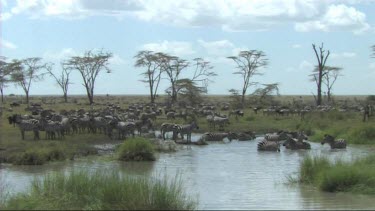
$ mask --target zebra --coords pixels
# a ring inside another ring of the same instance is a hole
[[[232,140],[237,138],[237,136],[236,134],[232,132],[222,133],[218,133],[206,132],[208,133],[204,133],[199,140],[200,141],[223,141],[224,138],[228,138],[229,141],[233,141]]]
[[[265,139],[264,139],[259,142],[258,141],[257,150],[260,151],[275,151],[280,152],[280,146],[279,142],[269,141]]]
[[[144,130],[147,133],[151,128],[153,131],[153,124],[151,118],[146,118],[148,119],[140,120],[136,120],[135,123],[136,128],[139,134],[140,136]]]
[[[185,134],[187,135],[187,138],[186,138],[188,142],[191,142],[191,134],[193,129],[199,129],[199,127],[195,121],[194,120],[191,124],[183,125],[179,125],[177,124],[173,126],[175,134],[174,138],[177,138],[178,133],[180,134],[182,139],[183,139]]]
[[[175,140],[177,135],[175,131],[175,127],[173,127],[177,124],[171,123],[163,123],[161,126],[160,133],[161,131],[161,133],[164,141],[165,139],[165,133],[169,132],[173,132],[173,139]]]
[[[229,119],[227,117],[223,117],[213,116],[212,121],[211,119],[214,128],[215,130],[216,125],[219,125],[220,128],[224,128],[224,126],[225,126],[229,124],[230,124]]]
[[[23,141],[25,137],[25,131],[33,131],[34,135],[34,140],[38,140],[40,139],[39,134],[39,120],[33,119],[24,120],[20,118],[8,118],[9,122],[9,124],[16,124],[19,128],[21,132],[21,136]]]
[[[255,134],[253,133],[255,132],[249,131],[245,131],[247,132],[242,132],[237,134],[237,138],[239,141],[243,141],[252,140],[256,138]]]
[[[279,131],[279,132],[275,134],[276,133],[271,134],[269,133],[264,136],[264,139],[268,141],[277,142],[279,142],[280,141],[288,138],[287,133],[283,131]]]
[[[46,139],[52,139],[52,140],[56,138],[56,134],[57,134],[57,138],[60,139],[64,137],[64,133],[63,130],[64,130],[63,126],[60,122],[56,121],[48,120],[43,120],[42,122],[42,126],[46,134]]]
[[[174,112],[168,112],[166,115],[167,119],[175,119],[176,115],[176,113]]]
[[[120,121],[116,120],[118,119],[111,119],[108,124],[107,122],[108,128],[107,126],[108,132],[107,130],[107,134],[112,140],[112,131],[114,128],[117,129],[119,139],[125,139],[127,134],[129,134],[133,136],[134,138],[135,134],[135,131],[136,127],[134,122],[126,121],[128,122]]]
[[[326,142],[327,143],[330,145],[331,149],[345,149],[347,145],[346,140],[344,139],[339,139],[335,140],[335,138],[333,136],[326,134],[325,133],[323,141],[321,143],[323,146]]]
[[[240,116],[243,117],[244,116],[244,112],[242,110],[236,109],[238,110],[233,110],[229,112],[229,117],[233,115],[234,115],[236,120],[238,120],[239,115]]]
[[[304,142],[305,136],[302,134],[301,133],[297,139],[293,138],[290,136],[288,136],[287,140],[283,143],[283,147],[284,146],[288,149],[294,150],[303,149],[311,149],[311,145],[307,142]]]

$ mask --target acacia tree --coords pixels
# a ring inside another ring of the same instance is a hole
[[[271,96],[272,94],[276,94],[279,95],[279,83],[274,83],[270,84],[262,84],[263,86],[263,88],[259,88],[255,90],[252,94],[252,95],[260,97],[259,98],[259,100],[261,103],[268,98],[271,98],[272,100]]]
[[[162,53],[160,55],[161,66],[162,70],[166,73],[168,79],[171,85],[167,90],[168,93],[169,91],[171,96],[171,100],[172,104],[177,102],[178,88],[178,80],[180,79],[180,75],[183,70],[189,66],[189,62],[185,60],[175,56],[170,56],[166,54]]]
[[[42,80],[45,73],[41,72],[44,68],[45,69],[47,70],[51,68],[51,64],[41,62],[42,59],[38,57],[31,57],[33,58],[28,58],[21,60],[14,60],[7,65],[9,65],[8,67],[11,72],[11,77],[13,82],[14,81],[17,85],[21,86],[25,93],[26,97],[26,103],[29,104],[29,93],[32,82],[36,82]]]
[[[162,53],[155,53],[151,51],[140,51],[133,57],[136,58],[135,67],[144,67],[147,69],[141,74],[145,79],[140,81],[148,84],[150,91],[150,102],[154,104],[157,93],[158,88],[160,83],[161,77],[163,70],[161,67],[161,59],[163,55]]]
[[[249,51],[240,51],[238,55],[239,56],[234,56],[226,57],[233,60],[237,65],[237,67],[235,67],[239,70],[233,73],[234,74],[238,74],[242,76],[243,82],[242,88],[241,99],[242,106],[244,106],[245,98],[246,93],[249,87],[257,84],[257,82],[252,82],[251,79],[256,75],[262,75],[261,71],[260,73],[260,68],[268,65],[268,60],[265,55],[263,51],[255,50],[251,50]]]
[[[328,102],[331,102],[332,100],[332,90],[333,86],[335,83],[337,79],[341,74],[340,73],[342,69],[343,68],[337,67],[331,67],[327,66],[326,65],[325,70],[323,77],[322,83],[326,85],[327,91],[327,98]]]
[[[1,57],[0,60],[0,86],[1,98],[1,102],[4,103],[4,89],[11,80],[10,81],[11,72],[9,67],[4,57]]]
[[[322,84],[325,68],[326,62],[330,54],[330,52],[328,49],[327,54],[323,48],[323,42],[319,48],[319,53],[318,50],[316,48],[315,44],[312,44],[313,49],[315,53],[318,63],[317,67],[314,71],[313,77],[316,82],[317,88],[317,96],[316,103],[317,105],[321,105],[322,103]]]
[[[74,56],[69,59],[65,64],[70,68],[79,72],[82,77],[83,81],[82,85],[85,87],[90,105],[94,104],[94,91],[95,83],[96,79],[101,71],[106,70],[108,74],[112,71],[108,67],[109,62],[107,61],[112,57],[112,53],[104,52],[102,50],[96,53],[91,50],[85,52],[83,56]]]
[[[67,95],[68,91],[68,87],[70,83],[70,75],[72,71],[72,70],[67,64],[63,63],[61,63],[61,69],[62,67],[60,74],[56,74],[52,72],[52,68],[48,69],[47,68],[47,73],[52,77],[54,78],[56,82],[62,90],[63,92],[64,102],[67,103],[68,101]]]
[[[211,82],[213,82],[212,77],[217,76],[217,75],[213,70],[212,72],[213,67],[209,61],[206,61],[202,58],[198,57],[198,58],[193,59],[195,68],[194,73],[194,74],[190,80],[193,82],[189,84],[191,84],[195,86],[205,92],[207,92],[208,84]],[[200,82],[201,86],[196,85]]]

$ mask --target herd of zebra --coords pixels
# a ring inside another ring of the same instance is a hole
[[[155,138],[155,121],[157,117],[164,114],[167,120],[173,120],[177,118],[183,118],[187,123],[189,118],[191,124],[179,124],[168,122],[162,123],[160,127],[161,138],[166,139],[166,133],[173,132],[172,140],[176,140],[180,134],[182,140],[186,134],[186,143],[191,143],[191,135],[194,129],[199,129],[196,119],[199,117],[205,117],[210,128],[215,130],[217,126],[222,131],[226,125],[230,124],[229,117],[234,115],[237,119],[244,116],[243,110],[229,110],[228,115],[223,115],[216,111],[215,106],[209,105],[203,105],[198,108],[186,108],[182,111],[177,111],[170,108],[161,108],[157,106],[151,106],[139,104],[130,105],[127,109],[122,109],[118,106],[110,104],[101,109],[85,111],[84,109],[56,112],[51,109],[47,110],[36,104],[27,109],[32,115],[26,115],[14,114],[8,117],[9,124],[17,125],[21,132],[22,139],[25,140],[25,131],[32,131],[34,134],[34,139],[40,139],[39,131],[45,131],[45,139],[62,139],[67,135],[87,133],[102,133],[113,139],[124,139],[130,136],[135,136],[136,132],[141,135],[151,138]],[[258,144],[258,151],[280,151],[281,140],[285,142],[283,144],[286,148],[293,149],[310,149],[311,147],[307,141],[307,136],[302,133],[281,131],[273,134],[266,134]],[[235,139],[240,140],[251,140],[255,139],[255,134],[250,131],[238,133],[228,132],[209,132],[203,134],[197,143],[203,143],[207,141],[219,141],[226,138],[230,141]],[[322,144],[329,143],[332,148],[345,148],[346,144],[345,140],[334,140],[334,137],[326,135]],[[223,108],[220,110],[228,110]]]

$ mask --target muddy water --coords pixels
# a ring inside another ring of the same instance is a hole
[[[0,171],[10,189],[14,192],[23,191],[28,188],[29,182],[35,177],[39,177],[52,172],[67,172],[87,168],[91,170],[98,169],[105,171],[109,169],[118,169],[121,173],[141,176],[166,174],[172,178],[178,173],[185,182],[185,186],[190,195],[199,199],[199,209],[285,209],[375,209],[375,197],[340,193],[326,193],[316,190],[309,186],[287,185],[286,175],[296,176],[299,165],[304,156],[308,154],[324,154],[333,159],[338,157],[348,159],[362,156],[370,153],[370,149],[363,147],[350,147],[345,150],[331,151],[328,146],[312,143],[312,151],[289,151],[282,147],[281,152],[256,152],[257,141],[241,141],[226,142],[212,142],[206,146],[185,146],[179,152],[160,154],[156,162],[126,162],[91,160],[72,161],[38,166],[3,166]],[[200,137],[194,136],[193,141]]]

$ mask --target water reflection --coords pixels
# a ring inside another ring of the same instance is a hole
[[[23,191],[28,185],[30,180],[35,176],[41,176],[52,172],[61,171],[66,172],[85,168],[93,170],[98,169],[105,171],[115,169],[122,173],[137,176],[149,175],[156,176],[166,174],[172,178],[179,174],[185,182],[185,186],[190,194],[199,197],[199,209],[312,209],[367,209],[375,207],[375,201],[373,197],[348,194],[341,194],[324,193],[314,189],[310,186],[285,185],[287,175],[296,175],[298,170],[300,161],[307,155],[313,154],[320,155],[325,155],[334,160],[340,157],[349,160],[367,154],[370,150],[365,147],[349,147],[345,150],[333,151],[327,146],[322,146],[318,143],[311,143],[312,149],[305,151],[293,151],[282,148],[281,152],[257,152],[257,141],[236,141],[226,142],[213,142],[206,146],[185,146],[179,152],[160,154],[156,162],[128,162],[88,160],[80,161],[70,161],[62,163],[54,163],[47,165],[35,167],[25,166],[7,166],[0,170],[1,174],[7,175],[6,180],[15,191]],[[194,135],[191,141],[196,141],[200,135]]]

